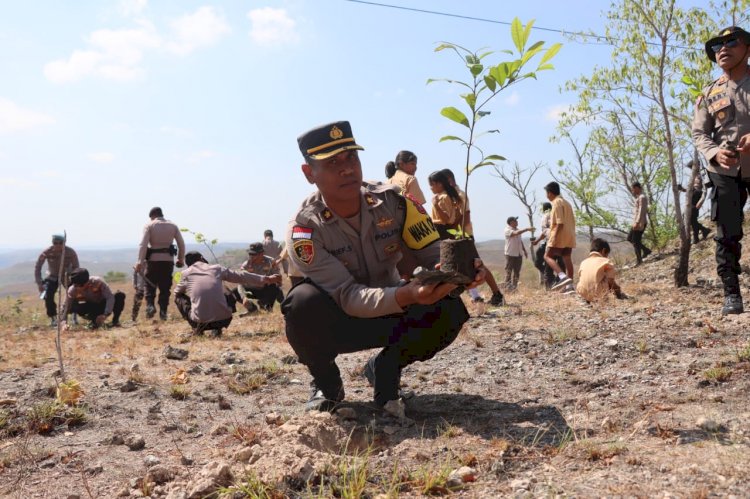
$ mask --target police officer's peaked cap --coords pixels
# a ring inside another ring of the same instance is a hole
[[[81,286],[85,284],[89,280],[90,276],[88,270],[85,268],[78,268],[73,270],[70,274],[70,280],[73,284]]]
[[[61,234],[53,234],[52,237],[52,242],[64,242],[65,240],[65,236]]]
[[[708,57],[711,61],[716,62],[716,54],[711,47],[719,42],[732,38],[741,38],[746,45],[750,45],[750,34],[741,28],[736,26],[731,26],[721,30],[718,35],[708,40],[705,45],[705,50]]]
[[[185,262],[189,268],[191,266],[197,262],[200,261],[207,263],[207,262],[201,253],[197,251],[191,251],[185,254]]]
[[[264,253],[264,248],[262,243],[258,242],[250,244],[250,245],[248,249],[248,254],[251,255],[255,255],[257,254]]]
[[[327,159],[345,150],[364,150],[364,148],[357,144],[353,136],[349,121],[338,121],[314,128],[300,135],[297,140],[301,152],[304,157],[319,160]]]

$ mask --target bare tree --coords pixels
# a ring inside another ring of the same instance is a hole
[[[510,172],[506,172],[502,167],[494,166],[496,176],[505,182],[511,189],[512,194],[518,199],[525,208],[529,223],[529,227],[534,227],[534,216],[536,212],[536,195],[529,187],[532,179],[537,172],[544,167],[544,163],[536,163],[532,166],[528,168],[522,168],[518,162],[515,162]]]

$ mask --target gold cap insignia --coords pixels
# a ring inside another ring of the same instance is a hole
[[[725,36],[732,33],[729,29],[725,29],[720,35],[721,36]]]
[[[342,138],[344,134],[338,127],[334,125],[331,130],[329,134],[330,136],[333,140],[337,140]]]
[[[376,204],[376,201],[374,197],[369,194],[366,194],[365,196],[365,200],[368,205],[372,206]]]
[[[322,218],[327,221],[328,220],[329,220],[333,217],[333,213],[332,212],[329,208],[325,208],[321,213]]]

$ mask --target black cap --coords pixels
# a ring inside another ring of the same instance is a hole
[[[65,236],[61,234],[53,234],[52,237],[52,241],[53,243],[58,242],[64,242],[65,240]]]
[[[251,255],[255,255],[259,254],[264,253],[264,248],[262,243],[258,242],[250,244],[250,245],[248,249],[248,254]]]
[[[81,286],[87,283],[90,277],[88,270],[85,268],[75,268],[70,274],[70,281],[75,285]]]
[[[512,216],[507,218],[507,224],[509,224],[514,221],[517,221],[518,219],[518,217],[514,217]]]
[[[716,62],[716,54],[712,48],[713,45],[731,38],[741,38],[745,44],[750,45],[750,34],[741,28],[736,26],[731,26],[721,30],[718,35],[707,41],[705,45],[705,50],[708,57],[711,61]]]
[[[364,148],[356,144],[350,125],[348,121],[339,121],[317,127],[302,134],[297,139],[300,151],[305,158],[311,158],[317,160],[326,159],[346,150],[364,150]]]
[[[197,251],[191,251],[186,253],[185,258],[185,263],[190,266],[199,261],[207,263],[207,262],[201,253]]]

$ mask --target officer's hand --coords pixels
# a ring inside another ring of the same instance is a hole
[[[184,265],[184,261],[182,260],[177,260],[176,265],[177,268],[182,268]]]
[[[738,147],[737,149],[742,153],[750,153],[750,134],[744,134],[740,139],[738,143]]]
[[[734,167],[738,164],[739,160],[738,156],[736,152],[728,149],[719,149],[718,153],[716,154],[715,158],[717,162],[721,167],[728,168]]]
[[[410,305],[415,304],[422,304],[427,305],[435,303],[446,296],[458,286],[450,283],[445,283],[421,284],[419,281],[413,280],[404,285],[396,289],[396,301],[401,308],[405,308]]]
[[[275,275],[268,276],[264,276],[264,283],[267,284],[281,284],[282,280],[282,278],[280,274],[273,274]]]
[[[703,204],[703,201],[701,201],[697,203],[695,207],[696,210],[700,210]]]
[[[39,284],[38,286],[38,290],[40,293],[44,291],[45,287],[43,284]]]
[[[106,316],[102,314],[96,317],[95,322],[97,326],[101,326],[105,322],[106,318]]]
[[[471,289],[485,283],[486,275],[489,271],[484,265],[480,258],[475,258],[474,265],[477,270],[474,279],[472,283],[466,286],[467,289]]]
[[[139,262],[135,264],[134,268],[135,272],[140,273],[142,269],[142,264]]]

